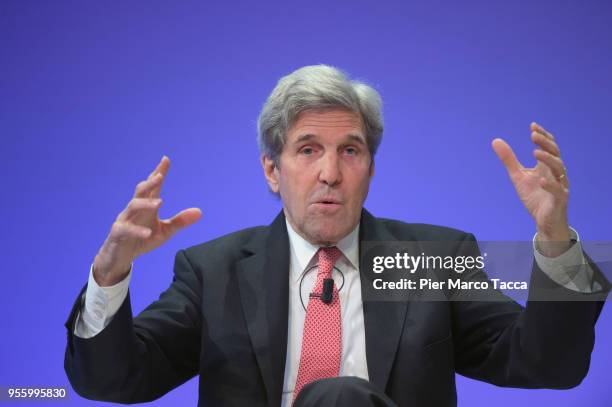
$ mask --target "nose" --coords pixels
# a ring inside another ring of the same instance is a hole
[[[319,181],[323,182],[329,186],[333,186],[340,183],[342,180],[342,173],[340,165],[340,160],[336,152],[330,152],[322,157],[320,161],[321,164],[319,176]]]

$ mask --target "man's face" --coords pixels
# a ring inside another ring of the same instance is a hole
[[[280,155],[278,168],[268,157],[262,157],[262,162],[268,183],[272,191],[279,193],[283,202],[285,216],[298,234],[313,244],[327,245],[334,244],[350,233],[359,221],[363,204],[367,195],[370,181],[374,171],[373,162],[367,144],[360,115],[346,110],[333,109],[317,111],[306,111],[300,114],[292,128],[288,131],[286,142]]]

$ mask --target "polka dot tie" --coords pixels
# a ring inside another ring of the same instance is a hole
[[[321,300],[324,279],[332,278],[332,273],[335,262],[343,255],[336,246],[318,249],[318,269],[316,282],[310,297],[306,311],[299,369],[293,395],[294,402],[302,387],[311,382],[322,378],[337,377],[339,373],[342,346],[341,317],[341,311],[339,297],[337,288],[334,283],[332,300],[328,305]]]

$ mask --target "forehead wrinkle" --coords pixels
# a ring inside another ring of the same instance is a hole
[[[346,129],[345,139],[358,139],[365,142],[364,127],[363,121],[360,115],[356,114],[351,114],[347,115],[345,111],[340,113],[326,113],[322,114],[312,113],[302,113],[294,124],[291,133],[296,134],[294,142],[299,142],[311,139],[319,136],[319,130],[324,131],[324,129]]]
[[[339,124],[335,125],[330,124],[330,125],[319,126],[307,125],[303,125],[298,127],[297,129],[300,129],[306,127],[318,127],[333,128],[337,128],[358,127],[356,126],[352,126]]]
[[[344,117],[340,118],[328,117],[311,117],[307,118],[301,118],[299,121],[314,123],[352,123],[352,124],[356,123],[360,123],[363,121],[359,118],[350,118]]]
[[[309,127],[335,128],[359,128],[361,131],[363,128],[361,121],[341,121],[331,120],[327,121],[323,120],[322,121],[310,120],[298,124],[295,128],[296,131]]]
[[[317,124],[326,123],[340,123],[353,125],[356,124],[361,125],[363,120],[360,114],[353,112],[348,112],[343,110],[341,111],[326,111],[322,113],[307,111],[300,113],[295,123],[302,121],[306,123],[313,123]]]
[[[307,124],[313,123],[314,124],[322,124],[335,123],[349,125],[361,124],[361,120],[355,119],[350,119],[344,118],[340,120],[336,119],[317,119],[311,118],[313,119],[304,119],[300,120],[302,123]]]
[[[361,117],[357,115],[300,115],[297,120],[326,121],[361,121]]]
[[[345,135],[344,134],[343,138],[349,141],[353,140],[360,143],[365,145],[365,140],[364,138],[361,134],[349,133]],[[302,134],[297,136],[295,143],[306,141],[317,138],[317,134],[308,133],[306,134]]]

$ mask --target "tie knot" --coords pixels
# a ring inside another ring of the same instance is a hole
[[[331,247],[324,247],[319,249],[318,254],[318,265],[319,269],[318,274],[323,274],[326,278],[330,278],[334,266],[337,260],[342,256],[342,252],[335,246]]]

